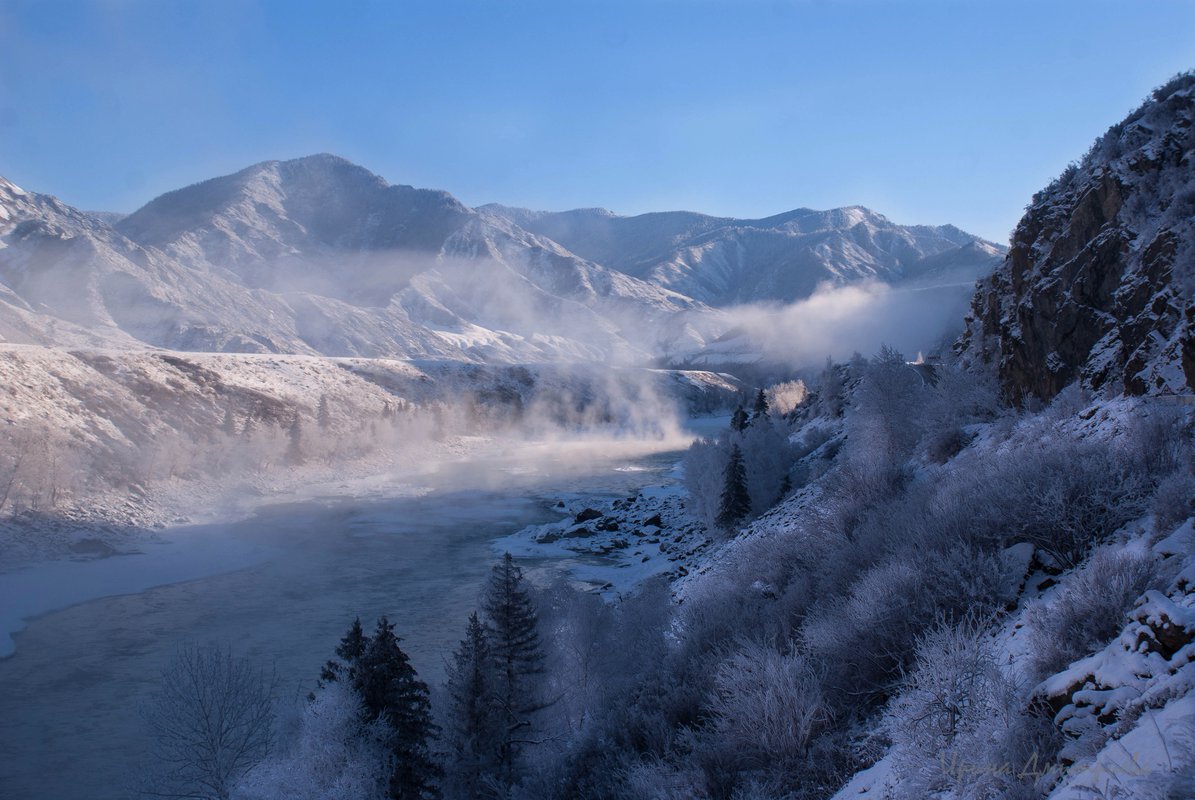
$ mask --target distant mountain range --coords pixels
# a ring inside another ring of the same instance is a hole
[[[549,213],[491,205],[472,210],[445,192],[391,184],[361,167],[331,155],[268,162],[162,195],[131,215],[81,211],[0,179],[0,341],[125,348],[151,346],[180,350],[311,354],[506,363],[582,360],[628,363],[686,360],[726,333],[733,323],[722,309],[744,303],[790,303],[810,296],[820,285],[878,281],[895,285],[973,282],[996,267],[1004,249],[950,226],[900,226],[861,206],[825,211],[801,209],[761,220],[739,220],[679,211],[624,217],[599,209]]]

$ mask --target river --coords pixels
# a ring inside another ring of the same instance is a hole
[[[491,542],[520,528],[560,518],[552,506],[560,496],[599,500],[631,494],[643,486],[669,483],[679,452],[671,445],[574,446],[547,445],[492,449],[456,462],[431,466],[417,477],[423,494],[375,495],[367,498],[330,496],[266,507],[244,522],[174,532],[172,540],[185,543],[188,537],[224,537],[230,557],[229,571],[77,604],[33,619],[16,637],[16,654],[0,661],[0,796],[6,800],[100,800],[124,798],[146,743],[137,708],[154,689],[159,673],[180,645],[215,641],[265,665],[273,664],[281,681],[282,703],[306,693],[345,629],[358,614],[368,627],[381,614],[389,615],[422,678],[438,682],[496,554]],[[526,565],[539,578],[568,564],[543,561]]]

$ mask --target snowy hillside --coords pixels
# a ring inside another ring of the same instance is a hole
[[[724,408],[740,387],[713,373],[634,369],[612,370],[580,365],[491,366],[449,361],[408,361],[265,354],[227,354],[115,349],[70,349],[29,345],[0,345],[0,490],[0,550],[0,565],[15,566],[14,547],[40,549],[20,531],[39,533],[55,517],[85,519],[90,523],[142,525],[159,520],[153,495],[169,484],[248,480],[258,473],[283,473],[309,462],[345,465],[380,451],[403,453],[423,439],[471,433],[558,436],[583,430],[611,435],[656,438],[674,434],[678,416]],[[63,542],[46,541],[47,553]]]

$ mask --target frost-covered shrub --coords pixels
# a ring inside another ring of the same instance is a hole
[[[885,722],[890,738],[905,750],[915,750],[934,755],[951,745],[958,737],[973,732],[983,724],[1004,687],[1005,681],[994,656],[994,649],[986,635],[987,621],[967,616],[957,625],[941,624],[918,638],[916,662],[899,695],[890,707]]]
[[[923,576],[915,566],[899,561],[886,563],[871,569],[854,582],[847,596],[828,598],[811,610],[800,631],[803,646],[812,658],[834,671],[827,676],[827,690],[836,707],[867,707],[876,697],[882,697],[893,688],[914,638],[924,625],[925,617],[932,617],[932,606],[925,595]]]
[[[1125,614],[1139,596],[1158,583],[1160,576],[1158,559],[1151,553],[1117,549],[1100,549],[1079,569],[1075,571],[1049,602],[1040,602],[1029,608],[1028,619],[1033,631],[1031,655],[1031,664],[1035,675],[1040,678],[1056,673],[1074,661],[1089,654],[1115,637],[1123,627]]]
[[[987,631],[989,621],[968,615],[956,624],[940,624],[918,638],[915,662],[898,697],[888,707],[883,724],[894,745],[894,761],[898,778],[897,797],[919,799],[949,789],[956,798],[1031,797],[1036,776],[1031,737],[1026,736],[1029,719],[1021,715],[1022,692],[1002,671]]]
[[[751,502],[751,515],[756,516],[763,514],[780,500],[787,483],[786,479],[794,460],[794,449],[788,440],[787,426],[767,417],[756,420],[742,433],[740,447],[744,457],[748,492]]]
[[[926,455],[931,462],[937,464],[942,464],[954,457],[964,448],[971,438],[960,425],[952,425],[931,431],[925,438]]]
[[[848,436],[845,454],[857,464],[872,464],[881,468],[901,462],[912,450],[922,434],[921,411],[927,391],[924,381],[917,371],[908,365],[900,353],[885,346],[871,362],[862,368],[862,374],[847,421]]]
[[[931,463],[941,464],[958,454],[971,439],[964,426],[981,421],[990,421],[1001,414],[998,386],[993,376],[980,372],[968,372],[951,365],[942,365],[935,369],[936,381],[925,390],[923,406],[920,412],[920,425],[923,431],[922,446]]]
[[[682,461],[685,487],[688,496],[687,503],[694,514],[709,531],[717,528],[716,520],[719,512],[719,501],[723,487],[725,470],[729,459],[729,450],[714,439],[700,439],[691,444]]]
[[[1195,460],[1195,431],[1190,420],[1181,409],[1169,408],[1154,408],[1145,413],[1136,414],[1130,419],[1126,429],[1118,440],[1120,455],[1139,472],[1158,480],[1177,471],[1190,470]]]
[[[771,412],[782,416],[788,414],[804,402],[809,397],[809,392],[804,381],[799,379],[772,385],[764,392]]]
[[[701,781],[701,777],[690,772],[678,770],[677,767],[659,759],[651,759],[633,764],[624,769],[621,796],[633,800],[688,800],[698,795],[698,787]]]
[[[780,501],[791,484],[790,472],[799,451],[788,440],[789,432],[787,423],[769,414],[755,417],[742,431],[726,430],[713,439],[701,439],[692,444],[683,459],[684,478],[689,497],[688,502],[696,517],[711,531],[725,527],[718,522],[722,509],[722,497],[726,484],[726,472],[733,448],[739,448],[745,471],[745,484],[750,504],[750,517],[759,516]]]
[[[1105,444],[1062,441],[1051,442],[1048,447],[1024,453],[1020,470],[1008,474],[1009,488],[1020,501],[1008,507],[1012,532],[1021,540],[1031,542],[1048,554],[1063,568],[1074,567],[1083,560],[1091,546],[1105,539],[1126,523],[1143,515],[1151,487],[1149,477],[1133,469],[1132,465]]]
[[[1162,534],[1172,530],[1175,526],[1195,513],[1195,477],[1188,468],[1183,468],[1172,473],[1160,481],[1151,501],[1149,510],[1153,514],[1155,530]]]
[[[387,796],[386,785],[389,770],[385,742],[390,732],[382,721],[363,725],[359,698],[346,683],[333,682],[318,692],[302,713],[299,735],[291,750],[283,756],[262,763],[249,774],[234,796],[238,800],[381,800]]]
[[[746,643],[720,665],[715,678],[715,692],[709,704],[713,727],[721,744],[730,747],[749,765],[757,768],[790,760],[801,760],[807,755],[814,735],[830,721],[831,712],[821,692],[819,677],[806,658],[791,650],[779,652],[773,647],[756,643]]]

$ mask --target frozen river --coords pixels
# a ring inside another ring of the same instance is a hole
[[[679,455],[674,445],[651,448],[628,446],[608,448],[542,446],[488,451],[466,461],[430,469],[413,480],[427,493],[416,496],[327,497],[265,508],[244,522],[177,531],[171,537],[179,549],[204,536],[204,558],[212,559],[212,537],[228,546],[230,572],[206,567],[207,576],[82,603],[35,618],[16,637],[16,655],[0,661],[0,797],[26,800],[94,800],[129,797],[125,788],[144,746],[137,708],[178,646],[191,642],[229,643],[237,653],[276,666],[287,699],[305,694],[354,615],[370,625],[379,614],[389,615],[422,677],[437,682],[495,557],[492,541],[524,526],[560,518],[551,506],[560,496],[606,498],[629,495],[642,486],[669,482]],[[529,564],[536,572],[564,568],[563,562]],[[149,555],[112,558],[134,565]],[[104,568],[105,561],[70,566]]]

